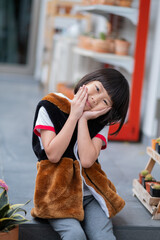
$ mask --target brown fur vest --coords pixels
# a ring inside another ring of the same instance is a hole
[[[31,211],[31,215],[34,217],[45,218],[73,218],[82,221],[84,217],[83,200],[82,178],[84,178],[85,182],[93,192],[96,199],[101,199],[108,210],[109,217],[116,215],[125,205],[124,201],[116,192],[115,186],[110,181],[102,170],[100,165],[97,160],[90,168],[81,169],[79,161],[74,155],[73,148],[77,138],[76,128],[69,146],[58,163],[52,163],[48,160],[44,150],[42,152],[37,136],[33,134],[33,149],[38,158],[37,169],[37,174],[35,186],[34,201],[34,207]],[[38,104],[35,116],[34,126],[38,115],[39,108],[43,106],[45,107],[52,121],[53,121],[56,133],[60,131],[68,117],[70,110],[70,104],[68,100],[55,94],[49,94]],[[98,125],[93,120],[89,124],[90,135],[93,137],[101,130],[102,126]],[[94,129],[92,132],[90,128]]]

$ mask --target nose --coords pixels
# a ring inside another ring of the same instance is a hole
[[[92,96],[91,98],[93,103],[94,103],[95,106],[97,103],[97,99],[94,95],[94,97]]]

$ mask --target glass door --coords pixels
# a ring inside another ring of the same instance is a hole
[[[36,55],[35,54],[35,50],[36,32],[37,27],[35,26],[35,22],[37,22],[37,12],[36,8],[39,1],[33,0],[0,0],[0,72],[10,73],[33,74],[33,61],[32,56]]]

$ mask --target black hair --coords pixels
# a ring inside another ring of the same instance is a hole
[[[105,114],[97,118],[98,122],[104,126],[107,125],[112,125],[116,123],[119,123],[118,129],[113,133],[111,133],[111,135],[116,134],[119,132],[123,125],[125,120],[128,109],[129,103],[129,86],[128,82],[124,76],[118,71],[114,69],[108,68],[104,68],[106,69],[100,69],[86,75],[79,81],[75,87],[74,92],[76,94],[80,87],[89,83],[93,81],[97,81],[101,82],[111,99],[113,104],[111,110]]]

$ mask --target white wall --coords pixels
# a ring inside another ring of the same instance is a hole
[[[37,43],[36,48],[35,66],[34,77],[39,80],[40,78],[41,80],[42,69],[41,71],[42,65],[42,57],[43,53],[44,37],[44,31],[45,21],[46,7],[48,0],[40,0],[40,8],[38,29]]]
[[[158,96],[158,89],[160,89],[160,73],[159,69],[160,65],[160,47],[159,43],[160,35],[160,26],[159,28],[160,20],[160,1],[151,0],[151,4],[150,21],[149,35],[147,47],[146,63],[145,78],[143,93],[142,109],[141,114],[142,112],[142,133],[147,137],[151,139],[152,138],[157,137],[158,126],[156,116],[156,108]]]

